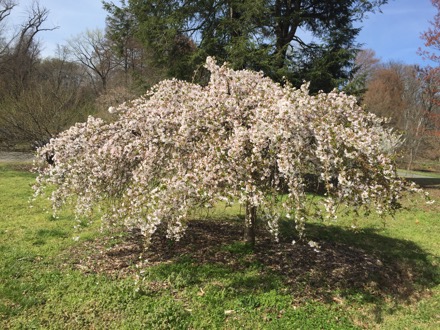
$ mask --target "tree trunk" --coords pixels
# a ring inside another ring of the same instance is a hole
[[[255,232],[256,222],[256,218],[257,210],[256,206],[252,205],[248,202],[246,204],[245,222],[244,237],[244,241],[249,244],[253,247],[255,246],[255,238],[256,234]]]

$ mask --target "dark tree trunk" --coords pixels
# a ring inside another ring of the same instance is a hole
[[[248,201],[246,204],[245,222],[244,235],[244,241],[253,247],[255,246],[255,240],[256,232],[255,234],[257,208],[249,203]]]

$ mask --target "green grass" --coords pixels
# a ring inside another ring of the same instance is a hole
[[[440,178],[440,173],[424,171],[417,171],[411,170],[399,169],[398,172],[399,173],[402,175],[410,177],[415,176],[425,177],[436,178]]]
[[[381,220],[374,217],[356,219],[343,217],[333,224],[311,223],[308,228],[308,236],[322,244],[322,251],[316,253],[315,263],[308,263],[308,257],[284,261],[300,268],[301,272],[291,284],[286,274],[295,273],[294,268],[283,271],[270,268],[267,259],[281,260],[282,256],[270,254],[272,250],[254,252],[246,245],[238,241],[212,247],[213,261],[202,261],[190,253],[174,256],[168,261],[159,263],[139,273],[131,265],[125,275],[85,270],[77,266],[77,258],[87,258],[79,254],[87,243],[92,252],[95,240],[101,240],[97,222],[79,232],[75,231],[73,215],[67,210],[54,220],[48,211],[50,206],[45,200],[38,200],[31,208],[28,202],[32,194],[34,175],[24,171],[20,164],[0,165],[0,329],[363,329],[435,329],[440,327],[440,280],[438,270],[440,246],[440,201],[433,205],[412,204],[384,226]],[[353,251],[346,255],[356,257],[364,255],[378,257],[383,264],[383,274],[366,274],[366,278],[373,283],[371,288],[362,288],[342,281],[335,285],[336,275],[319,273],[318,261],[325,262],[332,253],[344,255],[344,250]],[[208,214],[211,219],[236,222],[240,212],[238,208],[227,209],[218,207]],[[124,236],[115,235],[103,249],[109,249],[123,241]],[[389,280],[389,289],[373,286],[377,276],[377,282]],[[223,262],[217,256],[228,257],[228,262]],[[299,246],[300,251],[308,251],[306,246]],[[283,227],[290,228],[291,224],[286,222]],[[351,228],[355,219],[357,228]]]

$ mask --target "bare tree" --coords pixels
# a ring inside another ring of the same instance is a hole
[[[369,111],[381,116],[390,118],[392,126],[401,127],[401,114],[406,105],[403,97],[404,89],[404,85],[397,65],[390,64],[392,65],[385,65],[375,71],[367,84],[367,90],[364,97],[364,101]]]
[[[49,14],[49,10],[45,7],[41,7],[37,1],[34,1],[29,9],[28,18],[22,23],[20,31],[15,38],[17,39],[16,44],[14,48],[15,53],[19,53],[23,51],[27,51],[31,47],[31,43],[35,41],[35,38],[38,33],[44,31],[51,31],[58,28],[56,27],[47,28],[43,27],[44,24],[47,20]]]
[[[19,143],[42,145],[59,132],[79,120],[84,119],[83,115],[89,111],[93,102],[87,94],[84,84],[85,77],[81,67],[75,63],[68,62],[65,56],[58,59],[41,61],[40,55],[40,46],[36,36],[43,31],[51,31],[57,27],[46,27],[46,23],[49,13],[48,9],[40,6],[35,0],[28,9],[28,16],[21,24],[15,33],[7,39],[5,37],[0,54],[0,142],[2,146],[13,146]],[[5,19],[16,5],[15,1],[7,0],[0,0],[0,23],[6,23]]]
[[[429,110],[433,105],[429,103],[430,98],[425,95],[429,91],[423,71],[416,66],[405,65],[396,63],[391,63],[379,66],[372,74],[370,79],[367,84],[367,91],[364,97],[364,103],[367,110],[381,116],[390,118],[390,125],[402,132],[404,140],[403,147],[404,162],[409,170],[412,166],[416,158],[420,156],[421,152],[428,153],[433,147],[430,142],[429,134],[426,133],[431,123],[429,115],[432,111]]]
[[[58,27],[44,27],[49,14],[49,10],[43,7],[35,0],[28,9],[28,16],[22,23],[19,29],[9,39],[4,42],[4,45],[0,53],[0,81],[3,80],[8,85],[8,90],[17,96],[23,88],[25,88],[30,79],[35,66],[39,59],[40,51],[40,46],[36,36],[43,31],[52,31]],[[10,14],[11,10],[15,7],[16,3],[9,0],[3,0],[5,7],[0,13],[3,13],[3,18]]]
[[[15,1],[11,0],[0,0],[0,23],[5,17],[9,16],[12,10],[17,4]]]
[[[355,60],[355,64],[357,68],[355,76],[362,76],[367,82],[370,78],[373,73],[378,67],[380,60],[376,56],[375,50],[370,49],[364,49],[359,51],[357,55]]]
[[[93,111],[94,95],[84,84],[85,76],[82,67],[76,63],[69,62],[65,58],[46,59],[35,67],[35,75],[31,87],[21,91],[18,98],[10,95],[2,100],[0,115],[0,137],[12,144],[23,142],[35,146],[42,146],[58,133],[78,121],[83,121]]]
[[[428,121],[426,109],[423,100],[424,88],[420,70],[414,66],[402,66],[400,77],[404,86],[403,97],[405,104],[402,115],[401,124],[402,128],[405,133],[405,140],[404,144],[406,157],[407,169],[411,169],[416,158],[419,154],[421,147],[426,146],[427,139],[426,132]]]
[[[2,32],[4,26],[3,24],[5,20],[11,13],[13,9],[17,4],[15,1],[11,0],[0,0],[0,32]]]
[[[350,80],[344,89],[347,93],[353,95],[357,97],[360,103],[366,91],[366,83],[370,80],[373,73],[378,67],[379,62],[380,62],[375,53],[374,50],[368,49],[363,49],[358,52],[355,59],[352,72],[352,76]]]
[[[89,69],[89,75],[95,85],[97,77],[100,82],[101,87],[104,92],[107,88],[108,82],[112,72],[119,66],[119,62],[116,58],[110,44],[103,31],[99,29],[88,30],[69,41],[69,47],[74,58],[77,61]]]
[[[7,29],[6,28],[6,20],[7,18],[11,13],[13,9],[17,4],[15,1],[11,0],[0,0],[0,64],[1,62],[1,58],[7,51],[9,47],[10,41],[8,41],[4,35]]]

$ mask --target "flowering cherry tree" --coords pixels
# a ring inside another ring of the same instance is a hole
[[[355,98],[337,92],[309,95],[307,83],[299,89],[275,83],[261,74],[246,70],[234,71],[226,65],[217,66],[213,58],[207,58],[206,67],[210,72],[210,81],[206,87],[178,80],[162,81],[143,97],[109,110],[116,114],[116,120],[108,122],[90,116],[86,123],[78,123],[38,150],[40,158],[39,173],[35,187],[37,196],[49,186],[53,188],[51,198],[55,211],[67,202],[73,203],[77,216],[87,216],[94,210],[99,209],[105,224],[124,224],[130,228],[138,228],[148,241],[161,222],[166,224],[168,237],[179,240],[185,228],[185,221],[196,208],[213,206],[220,201],[227,203],[240,203],[245,209],[245,240],[254,245],[256,217],[264,222],[274,238],[278,240],[278,222],[281,217],[293,218],[301,236],[307,219],[313,217],[335,217],[337,205],[345,205],[354,210],[375,210],[381,214],[394,213],[406,184],[398,179],[390,154],[399,139],[390,130],[383,127],[383,120],[357,106]],[[312,200],[306,196],[306,180],[311,174],[316,176],[325,190],[325,198]],[[52,166],[45,161],[49,154],[52,158]]]

